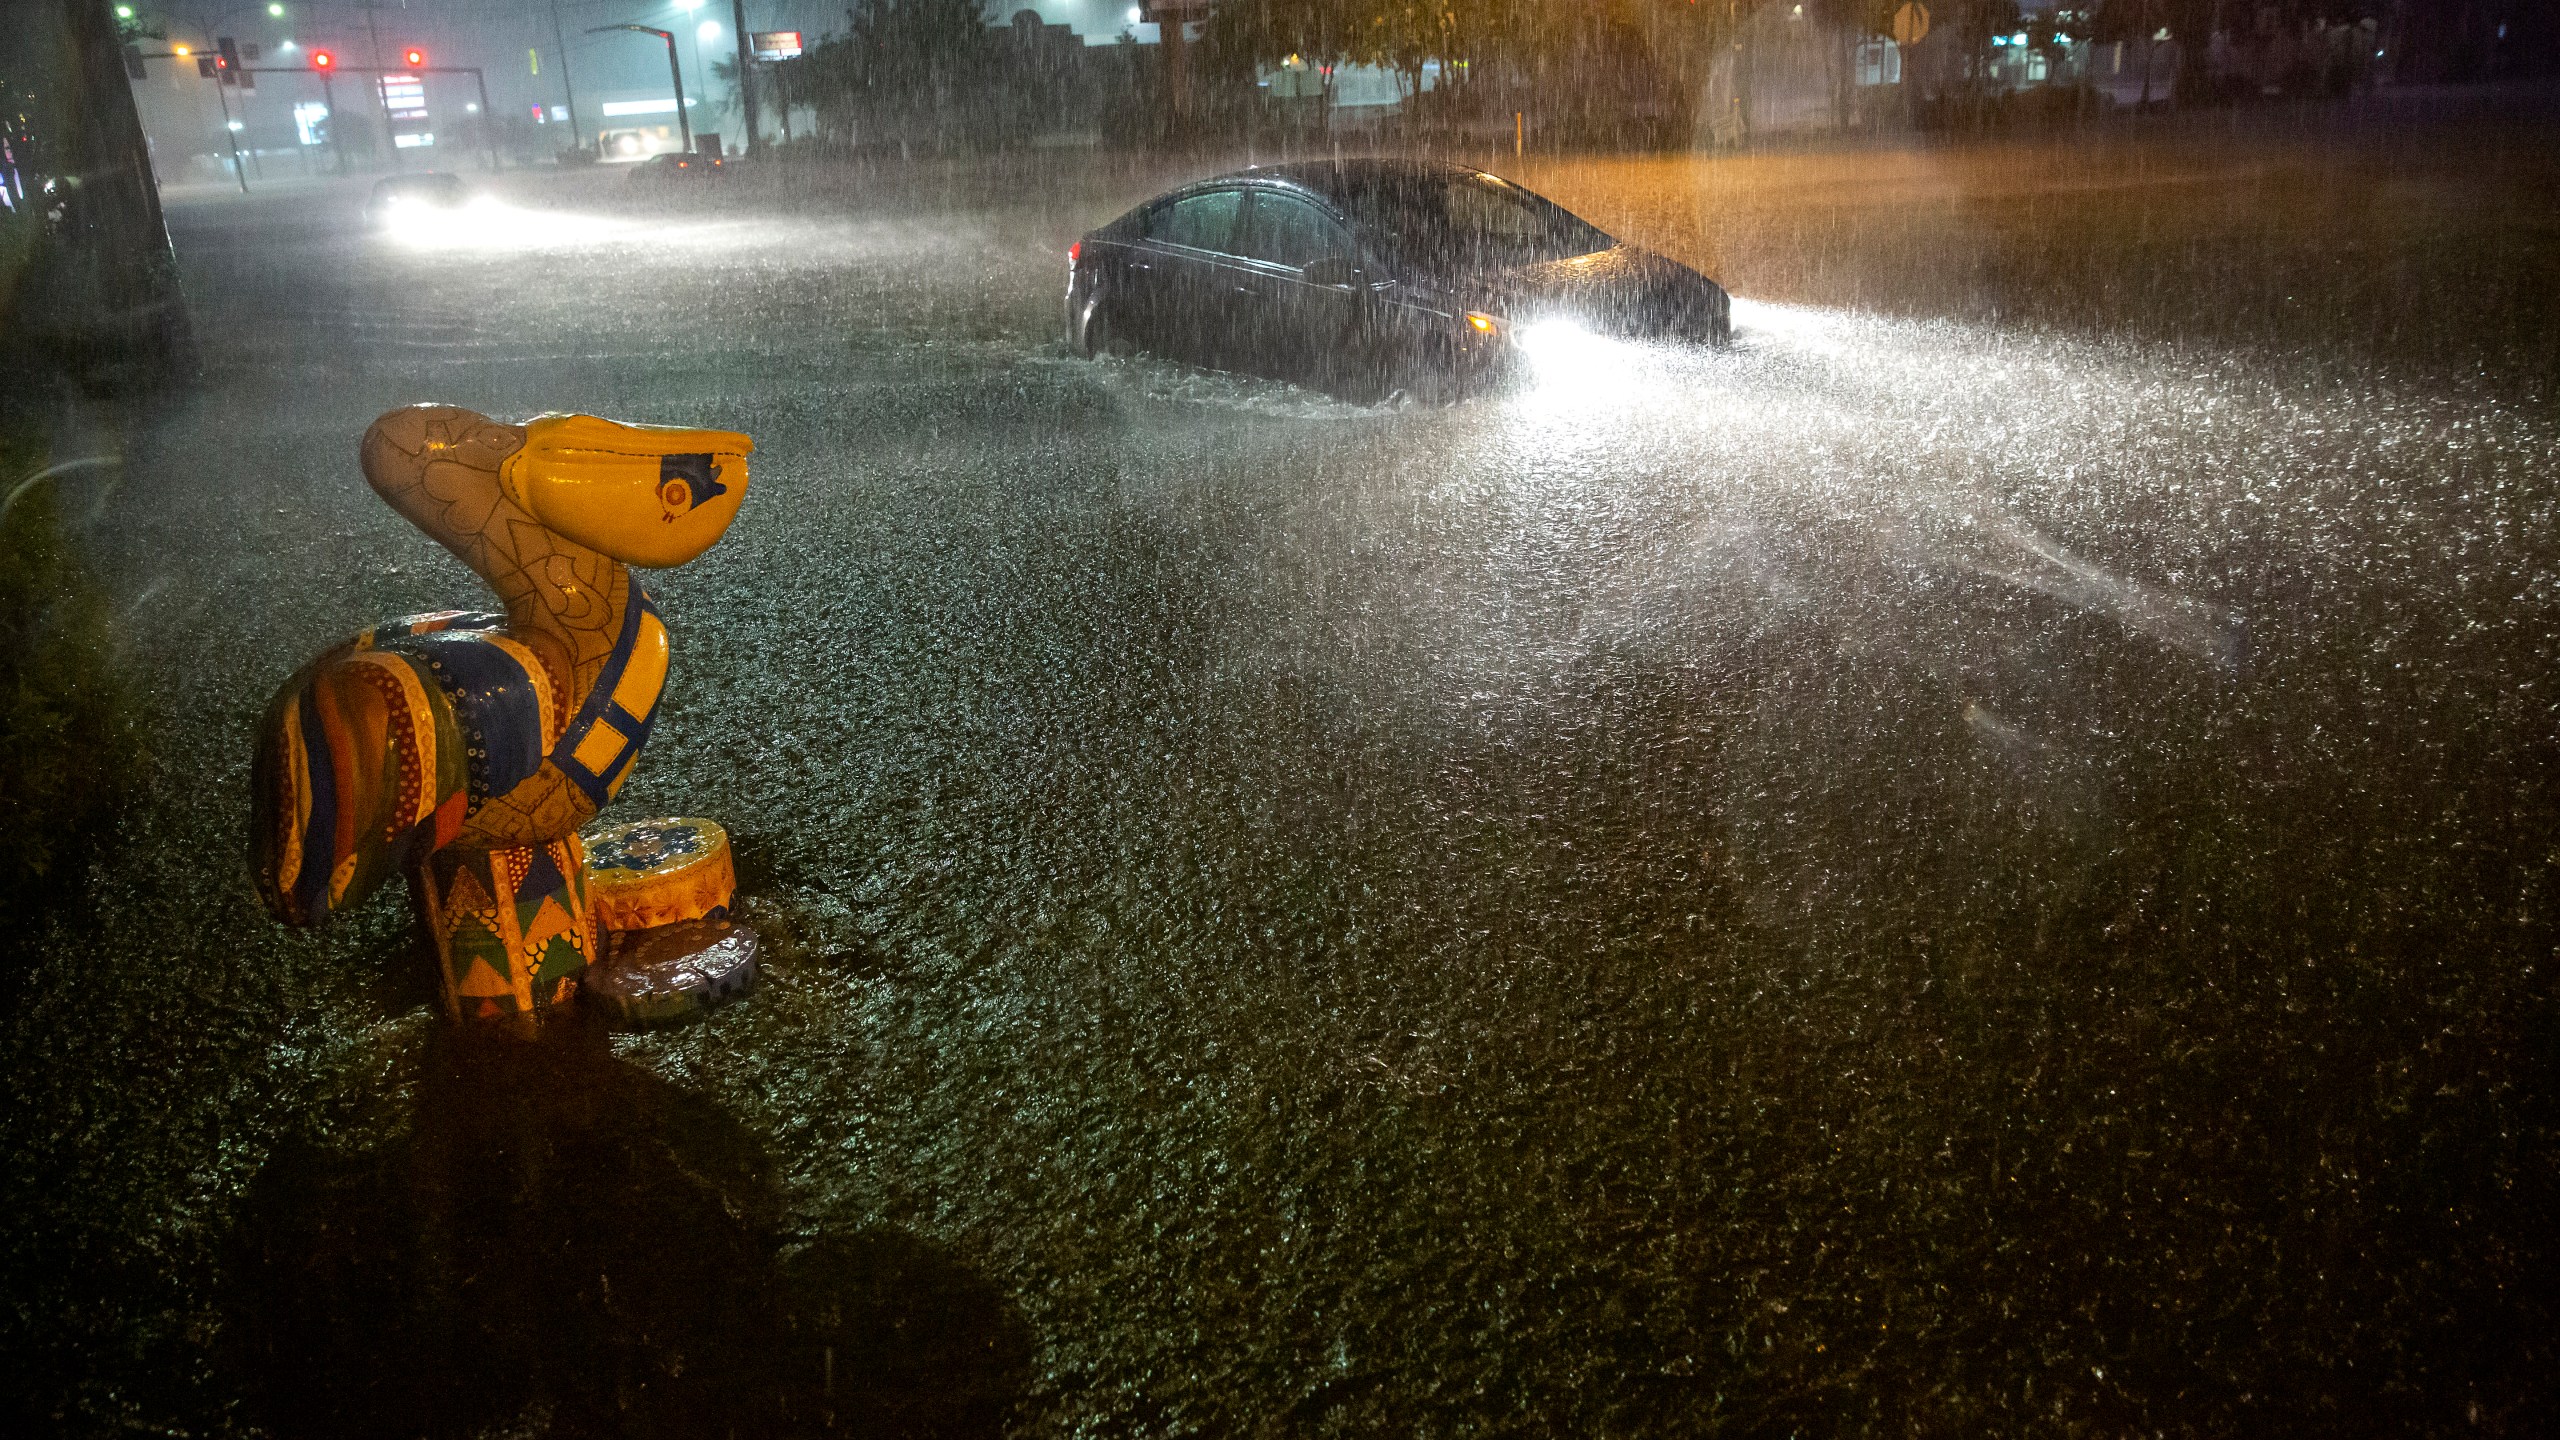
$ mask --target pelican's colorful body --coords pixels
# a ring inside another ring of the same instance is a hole
[[[362,467],[379,494],[493,585],[505,610],[412,616],[367,630],[302,667],[277,694],[262,725],[253,780],[252,858],[262,896],[280,920],[310,926],[360,901],[396,868],[407,868],[442,958],[448,1006],[461,1015],[506,1015],[557,1003],[595,953],[577,832],[622,785],[651,729],[670,654],[668,630],[628,567],[680,565],[720,538],[743,498],[750,441],[738,433],[629,426],[582,416],[544,416],[517,427],[451,407],[418,406],[387,413],[366,434]]]

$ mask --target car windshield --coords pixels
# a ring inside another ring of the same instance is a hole
[[[1589,253],[1610,247],[1612,238],[1545,199],[1490,175],[1461,173],[1380,177],[1355,185],[1343,196],[1347,210],[1366,227],[1387,236],[1398,250],[1419,263],[1462,267],[1527,264]]]

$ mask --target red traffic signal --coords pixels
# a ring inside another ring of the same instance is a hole
[[[427,55],[422,48],[411,47],[404,50],[402,58],[404,65],[414,68],[424,67],[427,62]]]
[[[313,69],[324,72],[334,69],[336,62],[334,53],[323,50],[314,50],[310,56],[310,64]]]

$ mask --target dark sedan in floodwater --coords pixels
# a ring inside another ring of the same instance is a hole
[[[1418,398],[1451,398],[1500,373],[1527,327],[1560,323],[1600,333],[1724,344],[1730,335],[1728,296],[1718,284],[1669,259],[1620,242],[1531,191],[1488,173],[1440,163],[1380,158],[1264,166],[1205,180],[1159,196],[1084,238],[1070,249],[1067,338],[1083,354],[1139,348],[1208,366],[1302,381],[1351,398],[1371,399],[1402,390]]]

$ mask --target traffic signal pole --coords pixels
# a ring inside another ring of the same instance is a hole
[[[238,132],[233,126],[223,82],[218,72],[215,79],[215,86],[223,117],[225,134],[228,142],[235,175],[242,194],[250,194],[246,179],[246,170],[241,158],[238,141]]]
[[[693,153],[693,140],[690,128],[675,37],[672,31],[635,24],[625,23],[590,28],[586,33],[601,33],[618,30],[654,35],[662,39],[666,46],[675,90],[675,105],[685,154]]]

